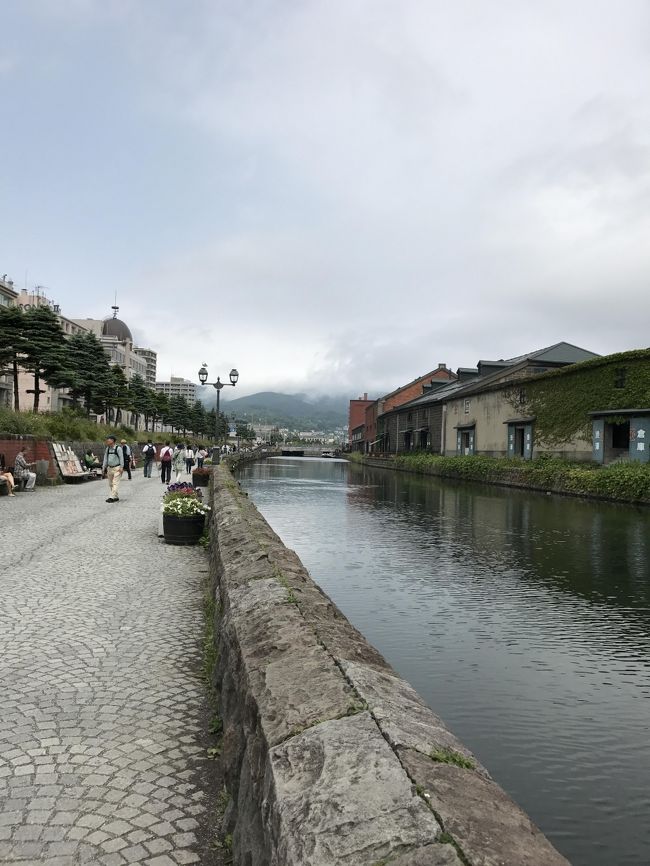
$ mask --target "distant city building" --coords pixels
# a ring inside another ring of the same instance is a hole
[[[157,362],[157,353],[150,349],[139,347],[134,347],[134,352],[141,357],[145,359],[147,366],[145,380],[148,387],[155,390],[156,384]]]
[[[191,381],[180,377],[171,376],[169,381],[159,381],[155,382],[155,389],[164,393],[169,397],[184,397],[189,403],[193,404],[197,400],[196,393],[197,385]]]
[[[6,273],[0,280],[0,306],[12,306],[15,304],[18,297],[18,292],[15,290],[13,280],[7,279]]]

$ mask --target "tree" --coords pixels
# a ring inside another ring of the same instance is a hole
[[[153,392],[152,407],[152,412],[151,416],[153,429],[155,430],[155,426],[158,420],[160,419],[164,421],[168,416],[169,412],[169,400],[167,395],[162,391]]]
[[[19,412],[19,357],[22,352],[24,344],[24,332],[23,311],[18,307],[0,307],[0,374],[9,375],[13,378],[14,409]]]
[[[153,409],[153,392],[147,386],[143,378],[137,373],[131,380],[128,385],[129,407],[135,416],[135,429],[138,429],[140,416],[143,415],[145,419],[145,430],[148,430],[148,421]]]
[[[211,439],[215,438],[216,416],[216,408],[214,407],[206,412],[206,429],[205,434]]]
[[[254,430],[247,422],[243,421],[237,421],[236,434],[238,439],[242,439],[245,441],[250,441],[254,440],[256,435]]]
[[[195,434],[200,436],[206,434],[208,429],[207,413],[203,404],[203,403],[197,400],[191,410],[191,428]]]
[[[92,411],[99,414],[105,412],[107,404],[111,396],[112,378],[109,360],[99,339],[93,333],[79,333],[71,336],[67,343],[68,365],[72,375],[68,383],[75,403],[83,400],[87,414]]]
[[[72,377],[66,350],[66,343],[63,331],[56,315],[48,306],[33,306],[23,314],[24,338],[19,365],[34,375],[34,396],[33,409],[36,413],[39,408],[41,390],[40,385],[44,382],[54,387],[66,387]]]
[[[191,409],[186,399],[181,396],[172,396],[169,400],[169,412],[166,420],[172,427],[172,429],[182,430],[184,436],[191,425]]]
[[[110,367],[110,384],[109,405],[115,409],[115,423],[121,423],[122,419],[122,410],[127,409],[129,405],[129,398],[128,381],[125,373],[122,367],[115,365]]]

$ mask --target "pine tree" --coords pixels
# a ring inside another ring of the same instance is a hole
[[[13,381],[14,403],[14,410],[19,412],[19,358],[24,348],[24,314],[19,307],[0,307],[0,374],[11,376]]]
[[[38,413],[40,401],[40,395],[43,391],[40,386],[42,381],[54,387],[65,387],[71,379],[72,375],[69,367],[64,334],[56,314],[47,306],[33,306],[23,314],[24,336],[24,343],[18,363],[24,369],[34,375],[34,392],[33,410]]]
[[[129,405],[129,409],[134,413],[135,419],[134,425],[136,430],[138,429],[140,416],[144,414],[145,420],[145,429],[147,429],[147,420],[151,411],[152,397],[152,392],[146,385],[144,379],[137,373],[130,381],[128,385]]]
[[[160,419],[166,423],[166,419],[169,413],[169,400],[167,395],[162,391],[155,391],[152,402],[153,406],[152,411],[152,425],[154,430],[157,422]]]
[[[109,406],[115,410],[114,417],[115,423],[122,423],[122,411],[129,408],[129,383],[123,368],[117,365],[110,366],[110,386]]]
[[[167,421],[172,427],[172,429],[182,430],[184,436],[187,430],[191,425],[191,409],[186,399],[181,396],[172,396],[169,400],[169,412]]]
[[[83,400],[87,414],[94,412],[100,414],[104,412],[111,393],[111,369],[109,360],[99,339],[93,333],[79,333],[70,337],[67,343],[67,349],[69,360],[69,365],[72,375],[69,385],[75,404]]]
[[[203,403],[197,400],[191,410],[191,428],[196,435],[204,435],[207,431],[207,414]]]

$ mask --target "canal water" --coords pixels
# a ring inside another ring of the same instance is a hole
[[[330,460],[274,458],[244,467],[237,477],[284,543],[296,550],[317,583],[471,749],[574,866],[648,866],[650,862],[650,510],[440,480]]]

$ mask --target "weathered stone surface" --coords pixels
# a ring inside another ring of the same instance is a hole
[[[409,852],[391,860],[388,866],[464,866],[456,851],[452,845],[436,843],[432,845]]]
[[[434,817],[414,791],[394,753],[385,741],[367,712],[355,716],[321,724],[271,750],[267,788],[269,797],[274,791],[274,801],[271,807],[270,822],[275,841],[274,866],[367,866],[406,848],[433,842],[441,830]]]
[[[295,604],[287,603],[287,589],[275,580],[262,580],[239,586],[230,591],[227,628],[236,630],[236,639],[250,695],[255,702],[267,743],[271,746],[317,722],[339,717],[357,708],[356,696],[339,669],[322,646],[317,643]]]
[[[294,551],[286,549],[277,536],[273,541],[269,541],[270,548],[269,555],[272,561],[281,572],[296,596],[298,605],[304,617],[333,657],[338,661],[343,658],[351,659],[390,673],[394,673],[386,660],[349,621],[335,604],[312,579]]]
[[[435,763],[427,756],[432,749],[444,748],[472,755],[407,683],[402,680],[311,579],[293,551],[289,551],[221,467],[214,474],[213,546],[212,559],[218,605],[216,621],[219,653],[215,678],[224,725],[223,749],[226,784],[234,802],[228,812],[228,830],[232,832],[234,863],[243,866],[374,866],[386,859],[393,866],[457,866],[464,862],[453,846],[439,842],[440,827],[426,800],[415,794],[416,783],[428,792],[429,802],[472,866],[559,866],[566,863],[479,764],[477,772]]]
[[[341,659],[340,664],[358,694],[367,704],[377,721],[382,732],[392,746],[415,749],[428,755],[434,749],[451,749],[473,759],[479,772],[489,775],[476,758],[446,727],[443,722],[424,702],[415,690],[405,681],[396,676],[353,662]]]
[[[429,803],[443,823],[444,828],[455,840],[472,866],[567,866],[568,861],[558,853],[528,817],[505,793],[497,784],[472,770],[468,770],[452,765],[434,762],[418,752],[408,749],[398,749],[399,758],[409,773],[430,797]]]

